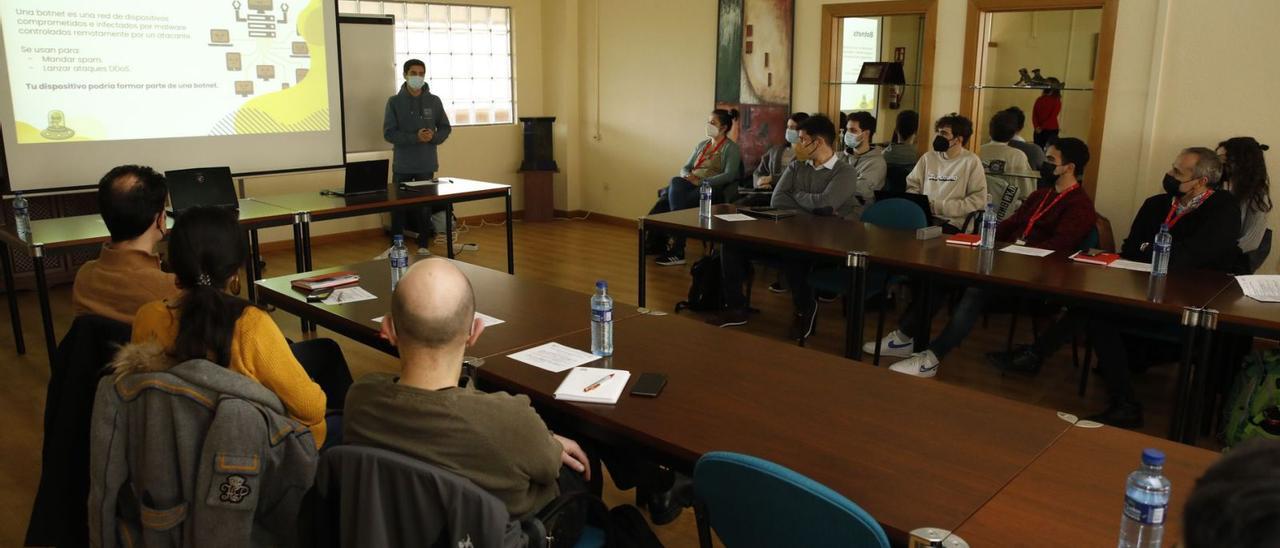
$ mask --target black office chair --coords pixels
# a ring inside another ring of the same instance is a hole
[[[346,394],[353,381],[348,365],[340,347],[333,339],[319,338],[290,343],[290,348],[294,356],[315,382],[319,384],[327,399],[326,408],[339,411],[344,408]]]
[[[883,190],[887,192],[906,192],[906,178],[914,167],[914,164],[887,164],[886,169],[886,175]]]

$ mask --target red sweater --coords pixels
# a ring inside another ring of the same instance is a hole
[[[1060,130],[1058,117],[1062,107],[1062,101],[1060,96],[1043,95],[1034,102],[1032,117],[1033,128],[1049,130]]]
[[[1019,239],[1037,208],[1048,207],[1032,228],[1026,239],[1025,245],[1067,253],[1077,251],[1090,231],[1095,228],[1097,216],[1092,202],[1081,187],[1070,192],[1054,205],[1047,207],[1059,195],[1052,187],[1037,190],[1027,197],[1016,211],[1001,222],[997,228],[997,240],[1012,242]]]

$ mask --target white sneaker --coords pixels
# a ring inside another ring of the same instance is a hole
[[[935,354],[929,350],[913,354],[908,358],[895,363],[888,368],[896,372],[924,378],[930,378],[935,376],[939,367],[940,363]]]
[[[908,357],[913,354],[913,350],[914,342],[912,338],[906,336],[898,330],[894,330],[881,341],[881,356]],[[874,356],[875,352],[875,342],[871,341],[863,344],[863,352]]]
[[[371,260],[387,260],[393,248],[394,247],[389,247],[384,251]]]
[[[433,255],[429,248],[425,247],[419,247],[416,254],[420,257],[429,257]]]

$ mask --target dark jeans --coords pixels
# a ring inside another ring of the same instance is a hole
[[[723,300],[726,309],[745,309],[747,302],[743,289],[749,269],[749,258],[769,260],[780,264],[787,281],[787,286],[791,292],[795,312],[810,314],[817,308],[814,291],[807,278],[815,264],[810,260],[793,257],[776,257],[768,255],[749,256],[743,248],[725,243],[721,248],[721,265]]]
[[[667,196],[669,211],[699,207],[699,187],[682,177],[673,177],[667,188]],[[671,248],[671,254],[682,257],[684,256],[686,238],[682,236],[675,236]]]
[[[971,331],[981,314],[986,300],[986,294],[984,289],[970,287],[965,289],[948,322],[941,332],[935,337],[931,338],[928,348],[941,361],[951,350],[959,346]],[[909,337],[916,338],[923,334],[926,327],[931,326],[933,318],[947,300],[941,296],[935,296],[927,314],[923,314],[923,298],[913,298],[900,321],[899,330]]]
[[[1053,144],[1057,141],[1060,132],[1057,128],[1053,130],[1042,130],[1034,135],[1033,139],[1035,144],[1043,149],[1044,149]]]
[[[1114,402],[1125,402],[1138,403],[1131,381],[1128,345],[1142,344],[1120,333],[1121,324],[1129,329],[1149,327],[1154,331],[1162,328],[1162,324],[1131,318],[1113,318],[1109,315],[1082,308],[1072,308],[1040,336],[1033,349],[1042,359],[1046,359],[1074,337],[1077,332],[1084,331],[1097,357],[1098,367],[1105,383],[1109,398]]]
[[[437,228],[433,224],[433,218],[436,214],[444,212],[446,208],[433,208],[428,206],[409,210],[391,211],[391,236],[403,235],[406,220],[411,214],[418,229],[417,243],[419,247],[429,247]],[[430,180],[435,174],[429,173],[393,173],[393,184],[398,185],[403,182]],[[443,216],[438,220],[443,224]]]

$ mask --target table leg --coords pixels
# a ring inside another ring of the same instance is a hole
[[[301,247],[303,255],[303,262],[305,271],[310,271],[314,269],[313,262],[313,252],[311,238],[310,225],[312,221],[309,211],[301,214],[301,228],[303,240],[303,244]]]
[[[637,220],[638,232],[638,288],[637,303],[639,307],[646,307],[646,252],[645,245],[647,233],[643,218]]]
[[[1192,370],[1192,363],[1200,327],[1200,318],[1202,309],[1194,307],[1184,307],[1181,322],[1183,328],[1182,357],[1178,365],[1177,378],[1177,384],[1175,392],[1175,407],[1170,427],[1168,438],[1176,441],[1182,438],[1188,416],[1190,381]]]
[[[453,208],[452,204],[448,204],[445,213],[445,227],[446,237],[447,257],[454,260],[455,256],[453,241]]]
[[[1200,358],[1192,369],[1190,388],[1190,405],[1184,420],[1184,426],[1181,441],[1187,444],[1194,445],[1200,431],[1207,386],[1207,379],[1212,372],[1210,365],[1214,335],[1217,325],[1218,311],[1211,309],[1202,309],[1200,315],[1200,339],[1198,343],[1200,347]]]
[[[303,236],[303,213],[295,213],[292,227],[295,256],[295,270],[299,273],[307,272],[306,261],[306,249],[308,245]],[[304,319],[300,320],[301,331],[305,333],[309,330],[309,323]]]
[[[51,366],[55,363],[56,341],[53,328],[49,294],[46,277],[44,252],[42,245],[37,244],[32,247],[32,257],[42,319],[45,342],[49,360]]]
[[[921,289],[919,313],[923,317],[917,318],[919,332],[914,338],[914,352],[921,352],[928,349],[933,317],[932,309],[934,297],[936,299],[933,277],[928,275],[921,275]]]
[[[0,240],[0,266],[3,270],[3,277],[17,354],[25,355],[25,343],[21,325],[21,318],[17,300],[13,271],[12,260],[9,253],[9,246]]]
[[[512,197],[511,190],[508,188],[505,198],[506,240],[507,248],[508,274],[514,274],[514,253],[513,230],[512,205]]]
[[[257,304],[255,282],[261,278],[261,273],[258,269],[260,254],[258,235],[255,229],[246,230],[248,242],[249,254],[245,265],[247,281],[247,296],[249,301]]]
[[[865,311],[866,276],[868,264],[868,259],[865,252],[849,252],[846,257],[846,265],[851,273],[846,294],[846,343],[845,356],[859,361],[862,357],[862,339]]]

